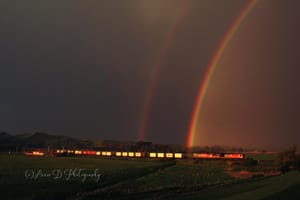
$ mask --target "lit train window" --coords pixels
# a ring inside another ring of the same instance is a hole
[[[120,152],[116,152],[116,156],[121,156],[123,154]]]
[[[96,151],[96,155],[100,156],[101,154],[102,153],[98,151],[97,153]]]
[[[164,158],[164,153],[157,153],[157,157],[160,158]]]
[[[113,154],[110,152],[106,152],[107,157],[108,156],[111,156]]]
[[[173,158],[173,153],[166,153],[166,158]]]
[[[135,157],[141,157],[141,152],[135,152]]]
[[[150,152],[149,157],[154,158],[156,157],[156,153],[151,153]]]
[[[78,155],[82,154],[82,151],[78,150],[75,150],[75,154]]]
[[[198,154],[198,158],[212,158],[215,156],[213,154],[209,153],[200,153],[202,154]]]
[[[234,153],[232,154],[225,154],[225,158],[233,158],[238,159],[239,158],[243,158],[243,154]]]
[[[128,153],[126,152],[122,152],[122,156],[127,157],[128,155]]]
[[[175,153],[174,156],[176,158],[182,158],[182,153]]]
[[[130,157],[134,157],[134,152],[129,152],[128,155]]]
[[[32,155],[37,156],[43,156],[45,154],[43,152],[33,151]]]

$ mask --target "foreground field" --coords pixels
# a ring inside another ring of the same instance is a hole
[[[173,199],[181,200],[190,199],[215,199],[242,200],[246,199],[253,200],[266,199],[270,200],[275,199],[300,199],[300,172],[291,172],[284,175],[269,177],[263,177],[244,179],[235,179],[226,173],[226,166],[223,161],[209,161],[198,164],[192,163],[189,161],[181,161],[163,170],[157,171],[136,180],[99,190],[95,193],[90,193],[82,199]]]
[[[292,172],[285,175],[273,177],[261,177],[253,179],[241,179],[231,176],[228,172],[228,166],[226,162],[222,161],[208,161],[196,162],[192,160],[180,160],[174,161],[138,159],[121,160],[116,159],[82,158],[60,157],[33,157],[0,155],[0,177],[1,199],[115,199],[271,199],[300,199],[300,172]],[[79,169],[82,169],[80,177]]]
[[[278,153],[246,153],[246,157],[255,159],[256,160],[273,160],[278,158]]]
[[[176,196],[172,199],[213,199],[236,200],[256,200],[262,199],[266,200],[283,199],[300,199],[300,172],[291,172],[281,176],[251,180],[238,181],[227,185],[221,185],[215,186],[193,194],[189,194],[185,197],[176,198]]]
[[[173,162],[150,161],[144,160],[109,160],[93,158],[50,157],[36,157],[14,156],[6,156],[0,155],[0,177],[1,199],[65,199],[78,193],[92,190],[121,182],[129,179],[133,179],[164,168],[174,164]]]

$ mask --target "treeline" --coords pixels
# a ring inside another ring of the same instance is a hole
[[[21,151],[27,151],[37,149],[51,149],[49,150],[58,149],[86,149],[93,150],[128,151],[151,152],[149,151],[172,152],[183,152],[186,150],[180,145],[175,145],[153,144],[152,142],[136,141],[128,141],[106,140],[94,140],[96,141],[76,139],[71,137],[65,136],[50,135],[50,134],[38,132],[36,133],[29,133],[16,135],[12,135],[5,132],[1,132],[0,135],[0,151],[12,152]]]

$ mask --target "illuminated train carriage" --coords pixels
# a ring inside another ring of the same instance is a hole
[[[175,159],[180,159],[184,158],[184,153],[164,153],[150,152],[149,154],[148,152],[148,157],[151,158],[160,158]]]
[[[46,154],[44,152],[38,151],[34,151],[30,152],[24,152],[25,155],[30,156],[43,156]]]
[[[137,158],[144,157],[144,153],[142,152],[132,152],[118,151],[119,152],[115,152],[114,156],[116,157],[125,158]]]
[[[244,159],[245,158],[245,154],[239,153],[226,153],[224,156],[224,158],[229,159]]]
[[[193,153],[192,156],[193,159],[244,159],[245,157],[245,155],[241,153]]]

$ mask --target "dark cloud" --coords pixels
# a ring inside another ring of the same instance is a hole
[[[0,5],[0,112],[0,129],[9,132],[43,131],[81,137],[112,139],[136,139],[143,110],[143,106],[153,67],[158,61],[160,50],[164,42],[165,37],[181,9],[183,1],[127,1],[97,1],[93,2],[73,1],[72,4],[64,2],[2,1]],[[220,137],[219,133],[222,128],[229,138],[234,138],[245,130],[239,126],[229,130],[236,122],[235,115],[242,111],[249,114],[249,118],[241,118],[239,123],[249,127],[248,121],[256,118],[255,109],[268,108],[274,117],[264,116],[269,120],[253,122],[257,130],[262,126],[266,139],[275,134],[277,145],[282,137],[276,130],[293,132],[285,143],[292,142],[299,130],[296,121],[299,111],[299,103],[298,77],[299,29],[297,7],[294,0],[284,4],[279,1],[258,2],[248,22],[236,35],[226,55],[227,65],[234,65],[218,72],[223,77],[227,74],[230,79],[224,79],[224,86],[212,84],[211,92],[217,99],[209,99],[212,103],[207,105],[205,115],[215,117],[206,119],[208,133],[201,144],[214,144],[213,137]],[[228,1],[194,0],[186,13],[184,19],[179,24],[164,58],[156,89],[154,94],[149,117],[146,139],[161,143],[185,143],[191,117],[198,90],[209,62],[213,54],[229,26],[239,14],[248,1],[232,0]],[[229,98],[224,89],[248,78],[254,78],[256,83],[246,80],[244,86],[237,86],[229,93],[244,98]],[[219,120],[218,128],[210,129],[215,120]],[[232,113],[226,122],[223,117],[228,111]],[[238,140],[231,140],[233,144],[243,144]],[[227,110],[221,103],[227,102]],[[233,67],[242,64],[243,68]],[[264,100],[269,93],[268,101]],[[224,140],[224,144],[231,143]],[[249,98],[253,99],[250,105]],[[286,123],[277,123],[282,120]]]

